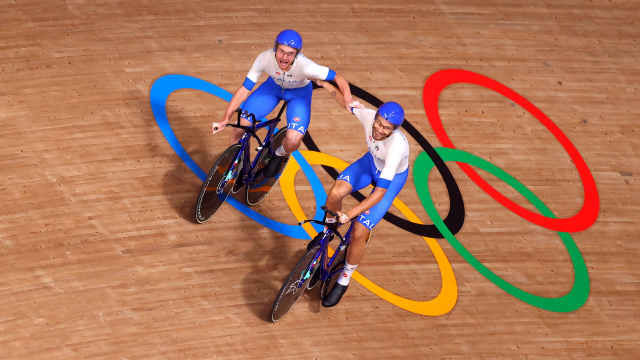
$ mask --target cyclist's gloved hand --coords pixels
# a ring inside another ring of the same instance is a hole
[[[337,213],[339,217],[339,219],[338,219],[341,224],[345,224],[349,222],[350,221],[350,217],[347,214],[340,211],[337,211]]]
[[[354,101],[350,101],[352,102],[348,103],[348,108],[350,109],[354,108],[363,109],[366,107],[360,103],[356,100]]]
[[[216,123],[218,122],[213,122],[212,127],[212,134],[215,134],[223,130],[226,126],[228,122],[229,121],[222,121],[224,122]]]

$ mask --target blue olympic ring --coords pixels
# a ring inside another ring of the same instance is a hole
[[[208,93],[228,102],[232,99],[232,94],[222,88],[203,80],[190,76],[174,74],[161,77],[155,81],[150,90],[150,101],[153,114],[162,133],[169,144],[194,174],[204,181],[207,174],[196,164],[180,143],[170,126],[166,111],[166,103],[170,94],[177,90],[184,89],[193,89]],[[242,213],[258,223],[272,230],[287,236],[298,239],[308,240],[311,238],[301,226],[285,224],[268,218],[258,213],[234,198],[228,197],[227,202]],[[299,164],[303,172],[309,181],[316,200],[316,212],[313,218],[321,220],[324,214],[320,208],[326,201],[327,195],[322,184],[313,169],[299,152],[295,151],[292,155]],[[322,225],[312,224],[318,232],[322,231]]]

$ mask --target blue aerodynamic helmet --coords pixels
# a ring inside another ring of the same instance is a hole
[[[276,38],[273,49],[275,52],[278,44],[284,45],[296,49],[299,53],[303,45],[302,38],[299,33],[293,30],[287,29],[280,32]]]
[[[386,120],[396,127],[400,127],[404,120],[404,111],[401,105],[395,102],[386,102],[379,107],[378,112],[375,116],[379,115]]]

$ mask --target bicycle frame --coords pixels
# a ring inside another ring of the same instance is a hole
[[[350,244],[351,238],[351,233],[355,222],[352,222],[344,237],[337,231],[337,224],[329,224],[315,220],[307,220],[299,223],[300,224],[308,222],[311,222],[326,226],[325,234],[319,243],[321,245],[321,249],[320,253],[316,255],[310,265],[305,271],[304,281],[297,286],[299,288],[306,284],[306,280],[312,276],[310,269],[316,266],[317,261],[320,260],[319,267],[315,270],[320,272],[319,282],[323,282],[331,278],[342,271],[341,267],[332,272],[330,270],[334,264],[334,262],[339,253],[339,249],[343,246],[346,248]],[[336,234],[341,241],[333,255],[328,260],[328,243],[331,238],[331,234]]]
[[[237,123],[228,125],[232,127],[243,129],[245,132],[238,143],[242,145],[232,162],[232,167],[236,167],[239,154],[243,154],[243,165],[239,176],[243,180],[244,184],[253,184],[257,178],[257,172],[253,171],[257,163],[261,157],[264,151],[268,151],[274,136],[275,125],[281,120],[281,117],[288,103],[285,100],[277,116],[273,119],[256,124],[256,119],[254,115],[245,111],[241,111],[241,108],[236,109],[237,114]],[[251,137],[255,138],[260,146],[256,148],[257,156],[252,160],[250,160],[251,153],[250,146]],[[268,132],[263,143],[256,134],[256,132],[268,126]],[[252,127],[240,125],[241,121],[241,115],[245,115],[252,124]],[[219,185],[220,190],[225,187],[228,180],[226,180]]]

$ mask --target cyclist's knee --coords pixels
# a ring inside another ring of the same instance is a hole
[[[367,239],[369,238],[370,230],[360,223],[356,221],[356,223],[353,230],[354,231],[352,239],[352,244],[356,243],[358,247],[361,246],[365,247]]]
[[[287,132],[283,145],[287,153],[290,153],[298,149],[300,146],[303,136],[304,135],[297,131],[296,130],[288,129]]]
[[[299,145],[301,142],[304,135],[298,131],[296,130],[288,129],[287,131],[286,138],[288,142]]]
[[[328,195],[328,201],[333,201],[333,202],[342,200],[344,196],[343,196],[333,187],[330,191]]]
[[[347,182],[342,180],[338,180],[332,187],[329,192],[328,196],[328,200],[333,201],[340,201],[349,194],[350,194],[352,189],[351,185]]]

